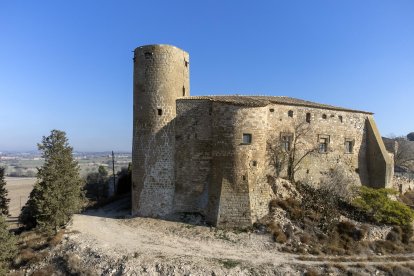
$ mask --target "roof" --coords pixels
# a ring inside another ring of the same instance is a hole
[[[224,95],[220,96],[194,96],[182,97],[177,100],[208,100],[214,102],[218,102],[236,105],[254,107],[263,107],[272,104],[290,105],[332,110],[341,111],[363,113],[370,114],[374,114],[371,112],[363,111],[333,106],[330,105],[312,102],[294,98],[283,96],[253,96],[231,95]]]

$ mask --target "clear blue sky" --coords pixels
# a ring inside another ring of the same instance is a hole
[[[414,95],[414,1],[365,1],[357,0],[331,1],[222,1],[107,1],[103,0],[39,1],[0,0],[0,150],[23,150],[36,149],[36,144],[54,128],[66,131],[75,150],[90,151],[113,150],[131,150],[132,130],[132,50],[139,45],[158,43],[173,44],[189,52],[191,60],[191,95],[220,94],[261,94],[290,96],[318,102],[374,112],[377,123],[383,135],[392,133],[399,135],[414,131],[413,117]]]

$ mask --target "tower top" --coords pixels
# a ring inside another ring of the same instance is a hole
[[[186,53],[188,53],[188,52],[176,46],[168,44],[150,44],[146,45],[138,46],[134,51],[140,50],[148,48],[173,48],[177,49]]]

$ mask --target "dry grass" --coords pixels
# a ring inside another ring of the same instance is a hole
[[[90,269],[85,268],[84,265],[79,257],[73,254],[66,254],[63,259],[63,263],[65,267],[66,273],[69,275],[75,275],[92,276],[97,275],[95,272]]]
[[[312,268],[308,268],[306,272],[303,274],[306,276],[316,276],[320,275],[318,271],[316,269]]]
[[[53,265],[48,265],[42,268],[38,269],[31,274],[33,276],[48,276],[53,275],[57,272],[56,271]]]
[[[62,240],[65,233],[65,230],[63,229],[61,229],[57,234],[52,237],[49,238],[48,241],[49,246],[54,247],[61,243]]]
[[[287,240],[288,239],[286,235],[283,230],[278,223],[273,222],[268,225],[268,228],[273,237],[274,241],[280,243],[285,243]]]

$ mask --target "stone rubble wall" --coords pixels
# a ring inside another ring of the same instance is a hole
[[[134,105],[132,171],[132,214],[136,215],[156,217],[162,217],[172,212],[175,186],[175,133],[176,99],[183,96],[184,91],[189,96],[189,57],[187,53],[175,47],[166,45],[150,45],[136,48],[134,54]]]
[[[176,139],[175,164],[175,181],[174,212],[196,212],[203,213],[207,207],[208,199],[209,184],[211,179],[211,162],[212,158],[211,153],[212,148],[211,119],[211,102],[206,100],[188,101],[177,100],[177,111],[175,141]]]
[[[366,163],[366,131],[365,122],[368,115],[363,113],[356,113],[304,107],[299,107],[283,105],[270,105],[267,110],[269,119],[268,132],[269,141],[272,142],[280,138],[281,134],[289,133],[294,134],[296,126],[303,125],[304,132],[300,130],[294,135],[303,135],[298,141],[297,160],[303,156],[309,151],[314,150],[314,152],[306,156],[299,164],[298,169],[295,175],[295,180],[312,184],[317,185],[325,173],[338,167],[345,167],[349,178],[353,180],[356,185],[369,185],[368,173]],[[328,148],[327,153],[319,153],[319,137],[324,137],[328,138]],[[353,153],[346,153],[345,148],[345,140],[353,140]],[[274,175],[274,169],[269,165],[267,174]],[[310,122],[306,123],[306,114],[310,113]],[[281,176],[287,178],[287,171],[286,167]],[[293,116],[289,117],[289,111],[293,111]]]

